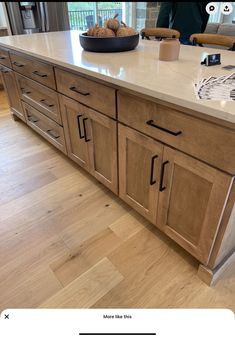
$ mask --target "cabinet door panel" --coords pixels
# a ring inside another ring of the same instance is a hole
[[[159,199],[157,225],[164,230],[164,232],[177,242],[203,263],[207,262],[214,242],[224,208],[226,199],[230,189],[232,177],[217,170],[199,161],[165,146],[163,160],[170,162],[166,165],[163,179],[166,189],[160,193]]]
[[[87,109],[88,111],[87,132],[87,136],[90,140],[89,143],[90,168],[90,172],[100,181],[106,186],[111,189],[115,193],[117,193],[117,137],[116,122],[110,118],[102,115],[99,113],[91,109]]]
[[[88,143],[84,141],[84,130],[82,121],[86,116],[86,108],[82,105],[64,96],[60,95],[60,99],[62,118],[63,123],[66,142],[68,154],[68,156],[76,162],[81,166],[89,171]]]
[[[8,96],[9,103],[11,110],[14,114],[25,122],[27,122],[26,121],[23,109],[18,91],[16,82],[13,71],[11,69],[3,67],[0,67],[0,68],[2,75],[3,82],[6,92]]]
[[[119,130],[119,196],[145,217],[155,224],[156,220],[160,172],[160,168],[162,157],[162,152],[163,146],[150,138],[145,136],[134,130],[119,124],[118,126]]]

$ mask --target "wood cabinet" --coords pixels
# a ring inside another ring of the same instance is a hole
[[[204,264],[207,275],[213,275],[235,249],[234,239],[235,235],[234,224],[235,184],[234,180],[235,168],[235,135],[234,126],[228,123],[222,123],[215,118],[205,118],[196,112],[165,102],[129,91],[83,74],[35,58],[25,54],[0,47],[0,68],[13,114],[26,121],[28,125],[95,177],[127,203]]]
[[[2,47],[0,47],[0,64],[1,64],[9,68],[11,68],[11,64],[8,50],[6,48]]]
[[[140,133],[130,128],[119,124],[118,127],[119,151],[119,196],[141,214],[153,223],[157,222],[156,221],[157,206],[159,193],[159,188],[160,170],[162,159],[163,145]]]
[[[113,118],[116,118],[116,90],[110,87],[86,78],[77,74],[74,74],[67,71],[55,68],[55,72],[58,91],[63,94],[74,99],[81,103],[101,112]]]
[[[23,102],[23,106],[25,111],[26,121],[28,125],[47,140],[56,147],[64,153],[67,154],[65,143],[63,127],[59,125],[55,122],[49,118],[44,115],[40,112],[28,104]]]
[[[86,114],[86,110],[84,106],[72,100],[67,98],[64,96],[60,95],[60,100],[62,119],[63,124],[65,131],[65,137],[67,146],[68,156],[77,163],[89,172],[88,141],[85,141],[84,130],[82,132],[82,121],[87,118]]]
[[[20,54],[14,52],[10,52],[10,56],[12,65],[12,67],[15,71],[32,79],[44,85],[53,89],[56,89],[55,79],[53,66],[47,63],[42,62],[36,59]]]
[[[0,65],[0,69],[2,76],[4,87],[6,91],[8,98],[9,103],[12,113],[18,117],[25,122],[26,121],[23,109],[19,95],[15,78],[14,73],[11,69],[1,66]]]
[[[161,104],[157,103],[119,91],[118,94],[118,120],[123,123],[155,139],[160,141],[211,165],[235,175],[235,143],[234,130],[214,124],[209,122],[183,113],[176,109],[170,108]]]
[[[62,95],[60,95],[60,100],[62,116],[68,152],[68,156],[93,175],[106,186],[114,192],[117,193],[117,141],[116,122],[109,118],[77,102]]]
[[[95,111],[89,108],[87,112],[87,116],[88,135],[90,141],[88,145],[90,165],[90,173],[116,194],[118,193],[117,160],[117,124],[114,120]]]
[[[35,108],[47,116],[55,121],[59,124],[62,124],[60,112],[59,103],[58,93],[53,90],[46,87],[45,86],[23,76],[18,74],[15,74],[17,84],[21,99]]]
[[[207,263],[220,223],[221,219],[232,182],[232,177],[193,158],[180,152],[170,148],[130,128],[120,124],[118,133],[119,139],[119,184],[120,188],[119,193],[120,197],[168,235],[200,261],[203,263]]]
[[[164,150],[162,168],[162,190],[159,196],[157,219],[157,226],[165,232],[170,237],[203,263],[207,263],[220,223],[232,182],[232,177],[193,158],[178,151],[172,149],[164,145]]]

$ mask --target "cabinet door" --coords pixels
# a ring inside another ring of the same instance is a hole
[[[89,147],[90,171],[96,178],[115,193],[119,192],[118,191],[117,180],[117,122],[91,109],[87,109],[87,113],[88,119],[86,120],[84,125]]]
[[[119,146],[119,196],[146,218],[155,224],[156,220],[158,197],[160,171],[162,156],[163,146],[159,143],[144,135],[134,130],[119,124],[118,123]]]
[[[85,141],[85,136],[84,132],[83,121],[86,117],[86,108],[82,105],[75,101],[64,96],[60,95],[60,101],[62,117],[67,148],[68,156],[77,163],[84,168],[89,171],[88,142]]]
[[[1,72],[4,86],[8,97],[9,103],[11,110],[14,114],[25,122],[26,120],[25,118],[23,109],[17,87],[16,82],[13,71],[11,69],[4,67],[0,67]]]
[[[231,187],[232,177],[201,162],[168,147],[164,147],[162,178],[162,190],[160,193],[159,198],[157,224],[164,232],[188,251],[203,263],[207,263],[217,232],[228,194]]]

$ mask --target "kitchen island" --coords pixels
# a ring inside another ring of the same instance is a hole
[[[14,118],[19,118],[95,177],[141,214],[195,257],[200,263],[198,275],[208,284],[215,280],[234,259],[235,239],[235,223],[234,214],[235,186],[234,182],[235,166],[235,102],[197,100],[195,95],[193,85],[198,79],[211,76],[220,76],[229,73],[220,66],[206,67],[200,64],[206,53],[211,53],[211,49],[187,46],[181,46],[179,61],[171,62],[158,61],[159,42],[153,41],[141,41],[135,50],[121,53],[103,54],[86,52],[81,48],[77,31],[3,37],[0,41],[0,67]],[[223,65],[233,63],[233,52],[220,50]]]

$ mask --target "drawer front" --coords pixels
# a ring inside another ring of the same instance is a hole
[[[26,103],[23,102],[24,111],[25,111],[26,120],[27,124],[46,139],[52,144],[66,154],[67,154],[64,136],[64,132],[63,127],[62,127],[32,107]]]
[[[118,120],[123,123],[130,126],[139,131],[174,147],[203,161],[234,175],[235,173],[235,134],[234,130],[219,126],[214,124],[182,113],[174,109],[127,94],[120,91],[118,94]]]
[[[54,91],[46,87],[16,73],[16,77],[21,97],[21,99],[28,103],[37,109],[41,112],[55,121],[61,125],[61,116],[60,111],[58,94]]]
[[[66,71],[61,70],[55,68],[56,79],[58,91],[63,94],[72,98],[107,115],[116,119],[115,90],[99,83],[84,78],[78,75],[72,74]]]
[[[0,47],[0,64],[7,66],[9,68],[11,68],[11,64],[9,55],[8,51],[4,48]]]
[[[38,82],[39,82],[44,85],[53,89],[56,89],[54,74],[53,66],[39,61],[35,59],[30,59],[18,54],[10,53],[11,57],[12,65],[13,69],[19,73],[31,78]]]

